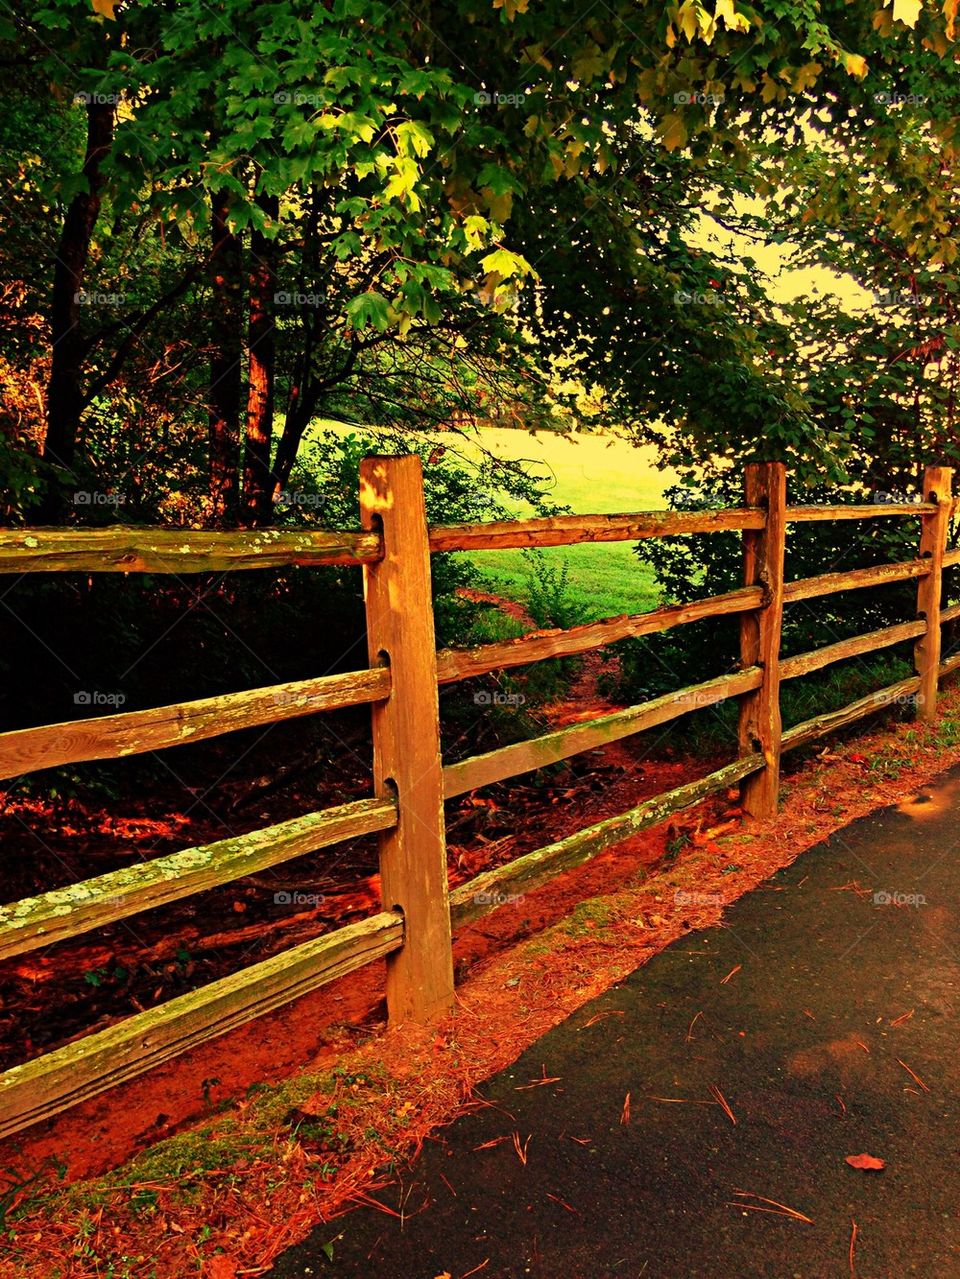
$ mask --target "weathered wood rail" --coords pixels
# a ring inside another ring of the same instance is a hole
[[[358,565],[364,574],[369,667],[359,670],[157,708],[0,733],[0,776],[166,748],[272,722],[350,706],[371,705],[373,731],[374,795],[207,846],[187,849],[0,907],[0,959],[15,956],[279,864],[340,841],[376,833],[380,841],[382,911],[0,1073],[0,1136],[17,1132],[378,958],[387,960],[387,1009],[392,1020],[428,1020],[450,1009],[453,996],[451,931],[719,790],[739,783],[746,812],[767,819],[777,812],[780,756],[896,702],[914,699],[918,718],[934,718],[939,681],[960,668],[960,654],[941,662],[941,626],[960,618],[960,603],[943,607],[943,572],[960,563],[960,548],[946,549],[953,504],[950,470],[927,468],[921,503],[789,507],[782,464],[748,466],[743,507],[725,510],[596,515],[427,528],[419,458],[368,458],[361,469],[361,528],[351,532],[205,532],[125,528],[0,530],[0,572],[140,572],[177,574],[293,566]],[[471,648],[436,651],[430,595],[430,554],[732,531],[742,534],[745,585],[723,595]],[[448,890],[443,801],[558,762],[730,698],[739,700],[738,758],[710,774]],[[719,616],[740,616],[740,669],[652,700],[449,765],[440,758],[438,686]],[[785,581],[784,552],[789,523],[918,518],[917,556],[910,561]],[[912,579],[918,582],[917,617],[786,659],[780,657],[782,609],[794,602]],[[916,675],[782,732],[778,686],[829,665],[914,639]]]

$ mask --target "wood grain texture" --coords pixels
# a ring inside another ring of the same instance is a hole
[[[786,512],[786,522],[794,522],[845,521],[898,516],[906,516],[919,517],[932,512],[933,508],[929,503],[879,503],[856,505],[836,505],[788,506]]]
[[[383,798],[358,801],[299,817],[260,830],[142,862],[0,907],[0,960],[72,937],[134,914],[240,878],[338,842],[391,828],[397,821],[395,804]]]
[[[468,525],[433,526],[429,532],[431,552],[470,551],[566,545],[584,542],[608,542],[762,527],[762,514],[749,508],[691,512],[660,511],[622,514],[568,515],[519,521],[507,521]]]
[[[555,657],[571,656],[631,637],[662,632],[676,626],[711,617],[740,613],[758,607],[763,599],[761,587],[749,587],[685,604],[664,607],[642,614],[617,616],[569,628],[535,631],[510,640],[464,649],[442,649],[437,657],[438,678],[441,684],[470,678],[490,672]]]
[[[0,531],[0,572],[135,572],[184,574],[292,566],[348,565],[375,562],[383,551],[376,533],[265,529],[253,531],[207,531],[111,526],[97,529],[32,528]]]
[[[898,703],[908,701],[919,688],[919,678],[914,676],[895,683],[837,710],[817,716],[794,726],[782,734],[782,747],[784,751],[805,745],[860,719]]]
[[[460,926],[486,914],[527,891],[537,887],[564,871],[580,865],[619,842],[693,804],[714,792],[736,784],[749,774],[763,767],[763,757],[758,754],[752,757],[739,759],[699,780],[685,785],[651,799],[624,814],[611,818],[480,875],[453,890],[450,897],[453,926]]]
[[[384,912],[307,942],[174,999],[0,1074],[0,1139],[141,1074],[207,1040],[223,1034],[364,965],[392,953],[403,944],[403,919],[398,913]]]
[[[373,702],[389,696],[390,674],[383,667],[304,680],[161,707],[0,733],[0,778],[8,778],[35,770],[90,760],[111,759],[208,739],[217,735],[329,710]]]
[[[925,630],[925,622],[920,621],[898,624],[839,641],[830,645],[780,661],[780,682],[804,675],[836,662],[869,653],[915,638]]]
[[[743,811],[757,818],[771,818],[777,813],[780,782],[780,751],[781,725],[779,659],[784,601],[784,574],[786,491],[786,469],[783,463],[756,463],[745,467],[745,496],[748,503],[766,511],[765,527],[761,530],[743,532],[744,580],[746,586],[761,585],[765,595],[762,609],[741,615],[740,644],[741,666],[762,668],[762,681],[758,689],[744,694],[740,700],[738,724],[739,751],[742,758],[761,753],[765,761],[764,770],[747,775],[741,787]]]
[[[385,909],[401,911],[405,922],[405,946],[387,962],[387,1010],[391,1022],[429,1021],[448,1012],[453,1003],[453,977],[439,729],[438,687],[429,554],[420,457],[365,458],[361,465],[361,522],[365,529],[382,532],[384,558],[363,568],[369,665],[389,664],[392,680],[390,697],[372,707],[374,791],[381,798],[397,797],[398,823],[380,837],[381,896]]]
[[[543,735],[537,738],[513,744],[444,767],[444,796],[448,799],[479,787],[543,767],[576,754],[596,748],[662,724],[760,686],[761,672],[757,666],[679,690],[641,704]]]
[[[923,517],[920,537],[919,558],[928,564],[929,572],[918,581],[917,614],[925,623],[923,632],[916,642],[914,653],[915,668],[921,683],[916,700],[917,718],[924,723],[935,722],[942,643],[941,624],[941,608],[944,563],[952,506],[952,468],[926,467],[923,491],[925,500],[934,505],[933,513]]]
[[[832,572],[787,582],[784,588],[784,602],[788,603],[811,598],[816,598],[844,591],[872,587],[921,577],[929,573],[929,565],[924,561],[918,559],[899,563],[885,564],[842,572]]]

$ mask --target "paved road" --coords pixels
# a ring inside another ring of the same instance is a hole
[[[686,936],[548,1034],[480,1091],[492,1104],[443,1129],[404,1178],[405,1223],[366,1208],[334,1222],[279,1259],[274,1276],[334,1275],[359,1279],[462,1279],[754,1279],[850,1279],[852,1222],[857,1226],[852,1273],[859,1279],[960,1278],[960,933],[960,769],[910,803],[855,822],[726,911],[726,927]],[[844,1159],[864,1152],[886,1161],[884,1171],[855,1171]],[[813,1224],[757,1209],[774,1206],[738,1192],[774,1200],[807,1216]],[[556,1083],[524,1090],[544,1070]],[[338,1233],[332,1265],[320,1247]],[[715,1101],[719,1088],[737,1123]],[[527,1155],[523,1164],[512,1141],[514,1132]],[[400,1189],[383,1198],[397,1207]],[[621,1122],[629,1092],[629,1123]]]

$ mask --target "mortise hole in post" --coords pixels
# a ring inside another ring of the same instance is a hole
[[[377,653],[377,662],[380,667],[389,667],[391,664],[391,659],[389,651],[381,648]]]

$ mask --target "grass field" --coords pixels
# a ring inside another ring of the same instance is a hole
[[[482,433],[485,446],[498,456],[512,459],[529,458],[553,476],[551,498],[578,513],[612,513],[656,509],[663,505],[663,491],[672,477],[656,470],[654,449],[638,449],[622,441],[589,435],[565,436],[530,436],[506,429],[491,429]],[[585,619],[645,610],[655,602],[655,589],[651,572],[637,561],[630,543],[608,543],[549,548],[540,552],[543,564],[568,567],[568,595]],[[491,589],[518,600],[526,599],[536,567],[519,550],[476,553],[473,559],[491,583]],[[518,509],[516,515],[529,513]]]
[[[534,436],[518,430],[491,428],[481,432],[483,446],[497,457],[534,463],[535,474],[550,476],[550,496],[576,513],[611,513],[657,509],[663,506],[663,491],[673,476],[656,468],[653,448],[637,448],[617,439],[580,434],[569,437],[542,434]],[[482,572],[489,590],[522,602],[529,597],[532,575],[543,576],[542,565],[568,568],[566,597],[584,620],[647,609],[657,601],[651,572],[637,561],[630,542],[547,548],[531,560],[519,551],[480,552],[472,557]],[[479,453],[462,439],[455,448],[468,462]],[[531,513],[518,503],[511,513],[520,517]],[[349,429],[318,422],[318,429]]]

